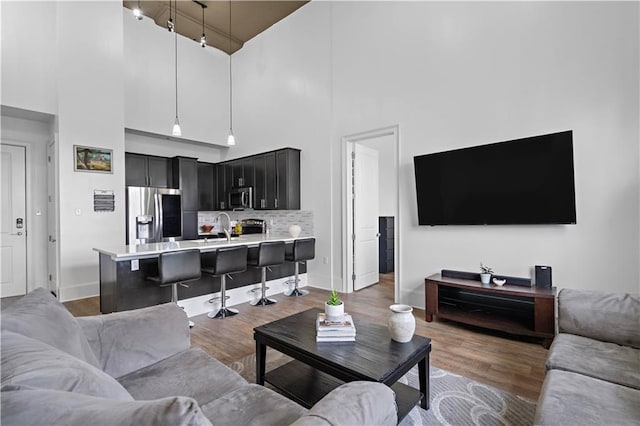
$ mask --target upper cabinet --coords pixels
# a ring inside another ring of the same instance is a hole
[[[217,209],[216,204],[217,195],[216,174],[215,165],[210,163],[205,163],[197,162],[197,179],[198,201],[198,211],[209,211]]]
[[[169,158],[130,153],[125,153],[125,180],[127,186],[142,186],[167,188],[171,187],[172,164]]]
[[[287,148],[254,156],[254,167],[255,177],[254,192],[255,196],[254,209],[268,209],[291,210],[300,209],[300,150]]]

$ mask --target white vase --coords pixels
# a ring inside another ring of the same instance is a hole
[[[301,227],[298,225],[294,224],[289,227],[289,233],[292,237],[296,238],[300,235],[301,231]]]
[[[337,321],[343,319],[344,313],[344,302],[339,305],[330,305],[325,302],[325,313],[328,319],[333,321]]]
[[[395,304],[388,307],[392,312],[388,320],[388,327],[392,340],[401,343],[405,343],[411,341],[415,331],[415,319],[412,313],[413,309],[411,306],[402,304]]]
[[[491,279],[491,274],[487,273],[481,273],[480,276],[482,284],[489,284]]]

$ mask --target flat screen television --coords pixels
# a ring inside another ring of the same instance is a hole
[[[419,225],[479,225],[542,224],[576,224],[576,216],[572,130],[556,133],[418,156],[414,158]]]

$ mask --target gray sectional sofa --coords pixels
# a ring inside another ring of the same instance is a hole
[[[558,333],[550,349],[547,361],[547,370],[535,416],[535,424],[548,425],[640,425],[640,298],[636,295],[562,289],[558,295]]]
[[[309,410],[262,386],[247,383],[241,376],[201,350],[191,347],[186,314],[173,303],[138,310],[91,317],[74,318],[49,292],[39,288],[3,310],[1,317],[1,421],[2,426],[19,425],[142,425],[312,425],[369,424],[389,425],[398,423],[393,391],[385,385],[369,382],[352,382],[337,388]]]

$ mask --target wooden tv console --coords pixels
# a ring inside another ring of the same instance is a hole
[[[547,349],[555,336],[555,287],[546,289],[533,287],[526,287],[507,284],[501,287],[493,284],[483,284],[479,281],[464,279],[444,277],[440,274],[435,274],[425,279],[425,321],[432,322],[433,315],[446,319],[517,335],[531,336],[544,339],[544,345]]]

